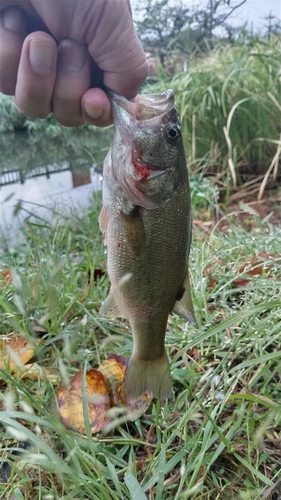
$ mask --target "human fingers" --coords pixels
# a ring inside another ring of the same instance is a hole
[[[56,76],[57,54],[57,47],[54,38],[45,32],[38,31],[32,33],[26,37],[23,46],[19,66],[14,100],[16,105],[21,112],[32,117],[44,118],[52,111],[52,98]]]
[[[85,121],[82,115],[81,102],[82,96],[90,86],[91,62],[89,54],[85,45],[77,43],[72,40],[66,39],[59,44],[58,51],[58,61],[57,72],[52,101],[53,110],[53,114],[56,120],[63,125],[68,126],[81,126]]]
[[[21,9],[17,7],[10,7],[1,12],[0,19],[0,64],[1,68],[0,77],[0,92],[10,95],[14,95],[16,85],[18,68],[20,59],[23,42],[26,35],[26,24],[24,15]]]
[[[104,73],[103,80],[104,85],[129,99],[135,97],[139,90],[147,75],[148,67],[144,51],[135,31],[130,9],[128,1],[120,0],[96,0],[95,5],[96,11],[93,12],[93,21],[87,30],[87,41],[90,55]],[[100,17],[95,13],[100,9]]]
[[[108,126],[112,123],[111,108],[110,102],[107,96],[103,90],[99,88],[91,88],[85,92],[82,98],[82,113],[85,121],[92,124],[96,126],[103,127]]]

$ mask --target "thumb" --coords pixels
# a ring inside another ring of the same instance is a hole
[[[103,0],[103,7],[102,14],[91,35],[91,41],[88,42],[88,49],[91,56],[103,72],[103,82],[105,86],[129,99],[133,98],[138,92],[147,75],[148,70],[148,66],[143,48],[136,34],[128,1],[120,0]]]

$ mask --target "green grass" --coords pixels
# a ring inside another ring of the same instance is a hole
[[[224,232],[217,228],[211,234],[195,228],[190,261],[190,267],[198,329],[191,327],[175,316],[171,316],[168,324],[166,342],[170,358],[174,393],[172,398],[163,404],[156,400],[139,420],[118,425],[110,434],[91,436],[88,425],[86,437],[64,428],[58,416],[55,386],[47,379],[23,380],[7,372],[2,372],[0,426],[3,466],[11,465],[10,478],[0,484],[0,498],[33,500],[50,499],[144,500],[148,498],[159,500],[277,499],[280,492],[281,403],[281,300],[280,261],[273,263],[268,271],[252,279],[248,287],[239,289],[233,286],[239,267],[249,256],[262,252],[280,254],[281,229],[256,218],[253,232],[248,232],[229,218],[229,230]],[[2,268],[13,268],[13,283],[0,288],[0,335],[13,331],[33,342],[40,336],[41,342],[34,359],[42,366],[59,370],[65,380],[82,367],[97,367],[111,352],[129,356],[132,349],[132,338],[124,321],[104,319],[97,312],[108,291],[108,279],[106,275],[95,281],[94,270],[106,268],[106,256],[97,222],[101,201],[98,193],[89,208],[81,215],[73,211],[69,217],[54,213],[51,223],[38,219],[28,219],[22,229],[22,243],[0,255]],[[12,455],[19,442],[29,444],[13,461]],[[83,294],[89,278],[92,284],[87,294]],[[42,333],[37,332],[37,324],[46,327]]]

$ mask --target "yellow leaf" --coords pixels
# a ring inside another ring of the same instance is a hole
[[[88,412],[92,433],[98,432],[104,429],[111,421],[106,412],[111,408],[121,407],[125,420],[134,420],[140,417],[147,409],[152,401],[152,397],[147,395],[127,401],[125,394],[125,375],[129,360],[126,357],[112,354],[100,366],[98,370],[94,369],[89,370],[86,374],[86,392],[88,400]],[[85,433],[85,429],[82,400],[82,382],[83,372],[81,369],[72,379],[68,385],[59,387],[57,395],[60,415],[65,426],[72,428],[81,433]]]
[[[22,378],[26,378],[35,380],[42,379],[48,380],[51,384],[56,384],[60,383],[61,379],[61,375],[56,369],[48,368],[43,367],[36,363],[32,363],[34,364],[29,364],[25,365],[21,368],[17,368],[16,373]]]
[[[58,390],[57,396],[59,407],[60,416],[65,426],[75,429],[80,433],[85,433],[85,429],[83,409],[82,398],[82,390],[83,370],[79,370],[66,387],[60,386]],[[95,433],[100,431],[110,422],[106,417],[106,411],[110,408],[110,404],[105,381],[103,376],[97,369],[91,369],[86,374],[86,393],[88,401],[88,416],[92,432]]]
[[[130,420],[134,420],[140,417],[148,408],[153,398],[150,395],[146,394],[140,397],[127,400],[125,393],[125,379],[126,371],[129,361],[129,359],[123,356],[112,354],[100,365],[99,370],[103,375],[106,383],[110,399],[111,407],[118,406],[124,406],[130,416]]]
[[[122,406],[126,404],[126,399],[125,395],[124,384],[125,374],[128,363],[128,358],[113,354],[104,360],[98,369],[103,375],[105,380],[110,400],[111,407],[116,406]]]
[[[34,346],[29,343],[25,338],[19,337],[13,333],[9,334],[10,335],[0,337],[0,368],[3,370],[8,370],[12,372],[19,367],[21,368],[24,365],[33,357],[34,353]]]

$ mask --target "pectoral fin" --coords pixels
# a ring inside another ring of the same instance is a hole
[[[180,300],[177,300],[174,306],[173,311],[174,312],[190,323],[194,326],[197,326],[197,324],[194,312],[190,288],[189,273],[187,271],[184,283],[180,290],[180,294],[181,296]]]
[[[128,246],[129,251],[134,255],[139,255],[144,246],[145,242],[145,232],[142,220],[140,216],[140,207],[136,206],[128,214],[122,211],[121,214],[125,227],[126,238],[126,242]]]
[[[99,216],[98,220],[101,232],[104,234],[104,245],[107,245],[107,235],[108,219],[108,215],[104,206],[103,206],[99,215]]]

